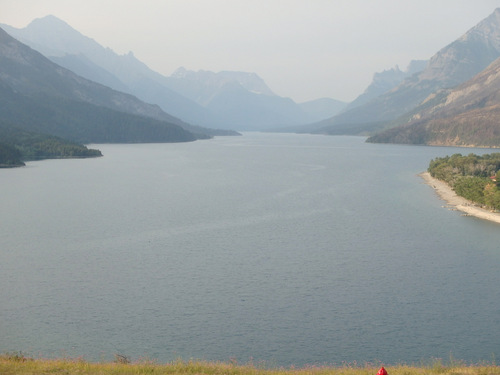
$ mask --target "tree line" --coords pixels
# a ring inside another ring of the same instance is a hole
[[[27,131],[19,128],[8,126],[0,126],[0,167],[10,167],[23,166],[25,161],[34,160],[61,158],[82,158],[102,156],[100,150],[89,149],[84,145],[62,139],[58,137]]]
[[[500,210],[500,153],[496,153],[481,155],[471,154],[464,156],[460,154],[438,158],[431,160],[428,170],[432,177],[439,179],[449,184],[458,195],[490,209]]]

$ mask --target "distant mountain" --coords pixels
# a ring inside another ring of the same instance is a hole
[[[298,104],[303,111],[316,121],[327,119],[339,113],[344,110],[348,103],[329,98],[322,98],[310,101]],[[295,125],[273,128],[268,130],[274,132],[299,133],[312,133],[321,128],[315,128],[310,124],[302,125]]]
[[[132,53],[120,56],[114,53],[111,49],[103,47],[93,40],[76,31],[63,21],[53,16],[47,16],[33,21],[25,28],[19,29],[6,25],[1,25],[9,34],[38,51],[58,64],[88,79],[112,88],[119,91],[128,93],[146,102],[157,104],[164,112],[173,115],[170,121],[174,122],[190,131],[212,135],[225,135],[229,132],[190,126],[193,124],[216,127],[222,121],[218,119],[205,108],[169,89],[165,83],[166,77],[149,69],[145,64],[136,59]]]
[[[420,60],[412,60],[409,65],[406,71],[401,71],[397,65],[391,69],[376,73],[374,75],[371,83],[364,92],[353,101],[349,103],[338,102],[332,104],[333,98],[323,104],[325,111],[322,113],[318,111],[316,114],[322,114],[322,116],[317,117],[317,122],[310,124],[289,127],[282,129],[277,129],[276,131],[282,130],[283,131],[299,133],[326,133],[325,128],[325,124],[329,124],[332,120],[331,118],[338,115],[360,106],[398,86],[406,78],[424,69],[428,61]],[[329,134],[357,134],[364,133],[366,124],[352,124],[351,123],[338,125],[331,129]],[[313,102],[301,104],[301,107],[308,113],[308,107],[320,109],[314,100]],[[372,128],[375,128],[373,123],[368,125]],[[380,122],[381,126],[384,123]]]
[[[429,61],[426,60],[412,60],[405,71],[401,71],[397,65],[394,68],[375,73],[371,83],[361,95],[347,105],[344,109],[344,111],[348,111],[356,107],[358,107],[367,103],[371,100],[395,88],[407,78],[424,70]]]
[[[245,90],[253,93],[271,96],[276,96],[260,77],[254,73],[231,71],[214,72],[202,70],[196,71],[191,71],[181,67],[176,70],[171,76],[167,77],[167,83],[170,88],[175,91],[205,107],[208,107],[213,98],[228,85],[238,85]]]
[[[319,132],[330,134],[356,134],[373,131],[385,127],[387,123],[412,110],[432,93],[444,88],[453,87],[469,79],[484,69],[500,55],[500,7],[460,38],[442,49],[433,56],[424,70],[405,79],[400,85],[386,93],[377,97],[362,105],[351,109],[322,122],[314,124],[315,128],[320,128]]]
[[[431,145],[485,147],[500,147],[500,57],[484,70],[469,80],[453,89],[444,89],[429,96],[422,104],[409,114],[400,118],[392,124],[398,126],[370,137],[368,142],[391,143],[424,144]]]
[[[244,130],[264,130],[272,128],[310,123],[329,117],[336,113],[337,103],[329,110],[322,109],[317,111],[313,106],[302,106],[290,99],[275,95],[262,79],[254,73],[228,71],[218,72],[201,71],[195,72],[180,68],[169,77],[164,76],[150,69],[131,53],[119,56],[110,49],[102,47],[94,40],[83,35],[61,20],[52,15],[35,20],[22,30],[6,25],[2,25],[8,33],[45,55],[58,64],[88,79],[133,95],[146,102],[157,104],[163,111],[183,120],[177,123],[189,131],[214,135],[236,134],[229,129]],[[188,125],[183,121],[205,127],[200,129]],[[226,130],[204,129],[207,127]]]
[[[333,99],[329,98],[322,98],[314,100],[305,102],[299,104],[302,110],[312,117],[317,121],[329,118],[337,114],[346,108],[348,103]]]
[[[85,78],[121,92],[127,92],[128,87],[115,76],[91,61],[83,54],[69,54],[62,56],[51,56],[49,59],[59,65]]]
[[[169,87],[208,109],[219,117],[224,119],[225,126],[233,126],[237,129],[250,130],[265,130],[282,126],[303,124],[319,118],[314,112],[308,112],[291,99],[275,95],[260,77],[254,73],[229,71],[215,72],[201,70],[196,72],[187,70],[183,68],[179,68],[169,77],[167,83]]]
[[[158,106],[147,104],[130,95],[122,93],[83,78],[70,71],[55,64],[39,53],[8,35],[4,30],[0,29],[0,126],[14,126],[28,131],[49,134],[84,143],[123,142],[170,142],[191,141],[207,135],[196,135],[185,130],[177,124],[179,120],[163,112]]]

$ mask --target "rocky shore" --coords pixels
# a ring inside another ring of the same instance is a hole
[[[448,203],[448,205],[452,206],[458,210],[463,212],[468,215],[498,223],[500,223],[500,213],[490,211],[482,208],[476,205],[472,202],[464,198],[457,195],[449,185],[442,181],[432,177],[429,172],[424,172],[418,175],[423,178],[426,184],[432,187],[441,198]]]

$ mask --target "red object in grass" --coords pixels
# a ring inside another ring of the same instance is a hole
[[[388,374],[384,367],[381,367],[377,374],[378,375],[388,375]]]

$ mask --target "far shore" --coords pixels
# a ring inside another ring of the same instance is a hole
[[[432,187],[436,192],[447,204],[468,215],[498,223],[500,223],[500,213],[487,210],[476,205],[471,201],[457,195],[448,184],[431,176],[429,172],[424,172],[418,175],[423,178],[426,184]]]

